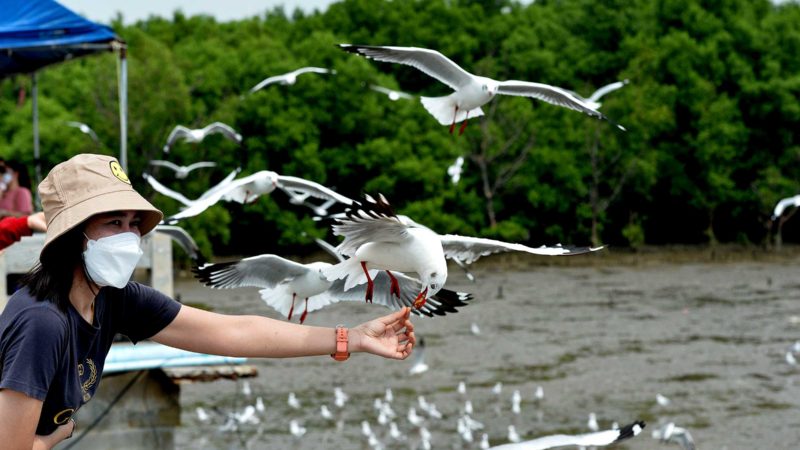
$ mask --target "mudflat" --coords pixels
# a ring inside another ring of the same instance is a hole
[[[447,288],[474,293],[475,299],[454,316],[414,319],[418,335],[426,340],[425,358],[430,370],[419,375],[408,375],[413,360],[393,361],[358,353],[342,364],[325,357],[278,360],[250,360],[259,370],[259,376],[250,380],[251,396],[242,394],[243,380],[183,385],[181,401],[183,426],[176,432],[179,449],[212,448],[370,448],[361,428],[365,420],[385,448],[416,448],[420,442],[420,428],[408,422],[408,409],[414,406],[430,433],[432,448],[476,448],[484,432],[493,446],[508,442],[508,426],[513,424],[523,440],[554,433],[586,433],[589,413],[595,413],[601,429],[642,419],[648,423],[644,433],[617,449],[668,449],[650,436],[651,431],[667,421],[690,430],[699,449],[796,449],[800,432],[800,368],[785,361],[790,346],[800,339],[800,257],[793,253],[779,257],[719,257],[700,258],[629,255],[619,258],[596,258],[587,263],[543,265],[519,259],[493,264],[489,258],[475,269],[476,283],[469,282],[459,268],[451,265]],[[175,284],[183,302],[202,304],[220,313],[278,315],[261,301],[256,289],[213,290],[185,277]],[[309,314],[306,324],[324,326],[355,325],[388,312],[386,308],[358,303],[341,303]],[[406,440],[396,440],[389,435],[389,425],[380,425],[374,399],[384,399],[386,388],[392,389],[394,421]],[[260,396],[267,410],[257,414],[260,423],[239,423],[236,430],[222,430],[229,416],[255,403]],[[484,425],[473,433],[474,443],[465,442],[456,429],[467,399],[473,406],[471,417]],[[419,395],[435,405],[444,418],[429,418],[418,406]],[[334,407],[334,387],[340,387],[350,397],[344,409]],[[289,434],[289,421],[296,419],[308,430],[300,439]],[[517,389],[522,397],[520,414],[511,413],[511,395]],[[199,422],[195,410],[199,405],[211,414],[209,422]],[[293,391],[302,405],[294,410],[286,402]],[[333,412],[332,420],[319,415],[323,404]],[[665,407],[656,402],[657,393],[671,400]],[[533,395],[541,385],[545,397],[538,401]],[[497,396],[492,389],[500,381],[503,391]],[[458,382],[465,382],[466,393],[457,392]]]

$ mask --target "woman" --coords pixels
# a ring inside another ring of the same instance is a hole
[[[141,254],[140,237],[153,229],[164,216],[137,193],[115,159],[107,156],[83,154],[57,165],[40,184],[39,191],[47,221],[47,233],[39,264],[23,281],[24,287],[11,297],[0,318],[0,429],[4,448],[34,449],[49,448],[72,435],[75,425],[72,415],[93,396],[114,335],[118,332],[126,335],[134,342],[149,338],[163,344],[195,352],[244,357],[291,357],[329,354],[338,360],[345,360],[350,352],[366,352],[389,358],[404,359],[409,355],[416,340],[407,308],[349,329],[302,326],[258,316],[232,316],[217,314],[182,305],[149,287],[128,281]]]
[[[0,194],[0,218],[5,217],[19,217],[33,214],[33,205],[30,180],[27,169],[25,166],[15,161],[5,161],[4,165],[5,169],[0,175],[0,184],[4,185],[5,189]]]

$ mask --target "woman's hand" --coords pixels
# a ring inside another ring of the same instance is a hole
[[[348,345],[352,352],[366,352],[392,359],[406,359],[412,352],[413,346],[416,342],[413,325],[410,320],[411,309],[407,307],[398,311],[362,324],[349,330],[350,341]]]

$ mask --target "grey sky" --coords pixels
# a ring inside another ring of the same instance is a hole
[[[175,10],[180,9],[188,15],[202,14],[209,14],[221,21],[236,20],[258,15],[279,5],[284,5],[287,12],[292,13],[298,7],[307,12],[325,8],[334,0],[158,0],[57,0],[63,5],[91,20],[107,23],[116,16],[117,11],[122,12],[125,23],[131,23],[149,16],[154,15],[170,18]]]

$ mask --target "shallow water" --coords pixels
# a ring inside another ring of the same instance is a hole
[[[360,424],[367,419],[386,448],[415,448],[420,436],[405,416],[421,394],[444,414],[444,420],[426,420],[434,448],[476,448],[482,432],[488,433],[492,446],[507,442],[507,426],[513,423],[524,440],[558,432],[587,432],[588,413],[596,412],[601,429],[643,418],[649,425],[643,434],[618,449],[669,449],[651,438],[650,433],[660,422],[671,421],[688,429],[701,449],[796,449],[800,438],[800,366],[791,366],[784,360],[788,347],[800,337],[800,282],[795,261],[682,264],[597,265],[593,267],[540,267],[500,270],[484,264],[475,273],[479,281],[473,285],[453,266],[447,288],[474,292],[476,299],[456,315],[432,319],[415,319],[418,335],[426,338],[429,372],[414,377],[406,373],[412,361],[391,361],[357,353],[343,365],[325,357],[284,360],[250,360],[259,370],[259,377],[248,380],[253,392],[249,398],[240,393],[243,381],[220,381],[182,386],[182,425],[177,434],[178,448],[368,448]],[[213,291],[190,279],[180,279],[175,286],[184,302],[204,304],[218,312],[278,316],[261,302],[255,289]],[[357,324],[388,311],[380,307],[345,302],[310,314],[306,323],[316,325]],[[387,426],[378,425],[373,400],[384,395],[386,387],[393,388],[397,427],[408,434],[405,443],[389,439]],[[225,414],[253,403],[262,396],[267,408],[257,425],[241,425],[237,431],[220,431]],[[473,418],[485,424],[485,430],[475,432],[475,444],[464,444],[456,431],[457,418],[467,398],[474,406]],[[351,399],[341,411],[333,406],[333,386],[341,386]],[[309,430],[300,440],[289,435],[289,421],[296,418]],[[515,389],[522,393],[521,415],[511,414],[511,395]],[[213,413],[210,424],[201,423],[194,412],[198,405]],[[295,392],[303,405],[299,411],[287,406],[288,392]],[[335,420],[324,420],[318,412],[323,403],[335,412]],[[537,387],[542,385],[546,397],[539,403],[532,398]],[[670,398],[670,406],[657,405],[656,393]],[[496,382],[504,383],[499,398],[490,391]],[[455,390],[461,380],[468,388],[463,396]],[[472,321],[480,326],[479,336],[469,332]]]

